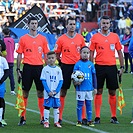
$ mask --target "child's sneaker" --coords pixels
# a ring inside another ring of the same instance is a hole
[[[48,122],[44,122],[44,128],[49,128],[49,123]]]
[[[95,126],[93,122],[92,121],[88,121],[87,125],[93,127]]]
[[[79,120],[76,124],[76,126],[80,127],[81,125],[82,127],[82,124]]]
[[[60,122],[59,124],[58,122],[53,125],[56,127],[61,128],[62,126],[61,127]]]
[[[7,126],[7,124],[5,120],[3,118],[1,121],[2,125]]]

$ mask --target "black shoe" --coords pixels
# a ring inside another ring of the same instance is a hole
[[[18,126],[22,126],[26,124],[26,119],[25,121],[23,115],[20,119],[20,123],[19,121]]]
[[[96,117],[93,123],[96,124],[100,124],[100,118],[98,117]]]
[[[40,124],[43,125],[44,123],[44,118],[43,116],[41,121],[40,119]]]
[[[85,119],[82,119],[82,123],[83,125],[87,125],[87,119],[83,118]]]
[[[0,121],[0,128],[3,128],[4,126]]]
[[[111,117],[111,118],[110,122],[114,124],[119,124],[119,123],[116,117]]]
[[[60,118],[58,122],[61,126],[62,124],[62,120]]]

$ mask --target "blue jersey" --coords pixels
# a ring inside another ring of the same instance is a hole
[[[85,77],[84,81],[78,86],[76,86],[76,91],[92,91],[94,89],[93,86],[93,81],[91,80],[93,80],[92,76],[95,72],[96,73],[94,65],[91,61],[87,60],[89,61],[84,61],[80,60],[75,64],[74,68],[74,72],[75,70],[79,70],[83,72]]]

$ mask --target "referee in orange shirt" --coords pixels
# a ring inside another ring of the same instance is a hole
[[[100,122],[100,113],[102,102],[102,97],[104,82],[106,79],[106,86],[108,89],[109,96],[108,100],[110,105],[111,114],[111,118],[110,122],[116,124],[118,124],[119,123],[116,117],[116,89],[119,88],[118,83],[117,75],[118,71],[117,70],[115,54],[115,49],[117,52],[119,57],[120,67],[120,73],[118,74],[122,75],[124,67],[122,51],[121,50],[122,48],[118,35],[115,33],[110,32],[109,27],[110,29],[110,23],[111,21],[109,17],[107,16],[103,16],[102,18],[101,16],[100,24],[101,28],[99,32],[92,36],[90,43],[90,60],[93,61],[94,55],[94,51],[96,50],[95,66],[96,70],[97,82],[97,93],[94,99],[95,109],[95,113],[96,117],[94,122],[95,124],[99,124]]]
[[[34,80],[37,92],[38,101],[38,105],[40,112],[41,118],[40,123],[43,124],[44,117],[43,114],[44,107],[43,106],[44,102],[43,91],[44,89],[41,80],[40,81],[41,71],[42,71],[44,62],[43,63],[42,55],[44,52],[45,56],[48,51],[49,53],[48,43],[45,37],[40,34],[37,33],[38,22],[36,18],[34,17],[32,17],[28,19],[29,33],[21,37],[19,43],[18,49],[15,51],[18,53],[17,60],[17,68],[18,78],[21,77],[22,77],[22,83],[23,95],[25,104],[25,108],[27,106],[29,93],[31,87]],[[17,125],[21,126],[26,124],[26,109],[22,112],[21,116],[20,121]],[[23,62],[23,71],[21,76],[20,69],[20,65],[22,58],[22,54],[24,55]]]
[[[75,32],[76,26],[76,22],[74,18],[68,18],[67,21],[67,33],[66,33],[59,37],[56,43],[55,50],[55,51],[57,54],[58,61],[61,62],[61,67],[63,75],[63,83],[60,95],[61,107],[58,109],[60,110],[59,121],[60,125],[62,122],[62,116],[65,102],[65,98],[67,93],[67,91],[70,87],[71,83],[71,75],[73,71],[74,65],[80,58],[80,48],[84,46],[85,46],[85,42],[83,36]],[[83,117],[85,117],[84,115]]]

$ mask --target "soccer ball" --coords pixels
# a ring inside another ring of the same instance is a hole
[[[71,76],[71,79],[75,81],[76,82],[81,82],[79,83],[83,82],[84,78],[84,73],[78,70],[77,70],[73,72]]]

